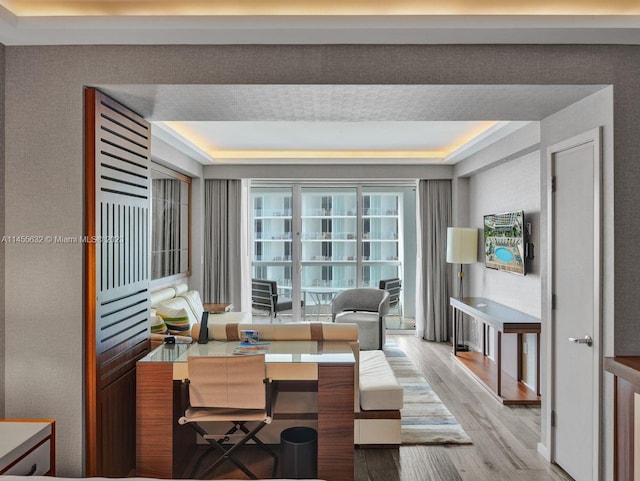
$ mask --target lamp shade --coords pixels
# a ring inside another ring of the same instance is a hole
[[[449,227],[447,230],[447,255],[446,260],[448,263],[463,264],[469,264],[477,262],[477,247],[478,231],[474,228],[467,228]]]

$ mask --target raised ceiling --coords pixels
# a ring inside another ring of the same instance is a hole
[[[375,158],[397,163],[453,163],[468,154],[471,145],[478,147],[530,121],[538,121],[604,87],[596,85],[261,85],[100,85],[100,89],[157,124],[161,131],[190,145],[203,155],[199,159],[204,163],[218,162],[253,163],[266,160],[286,163],[291,161],[329,159],[365,162]]]

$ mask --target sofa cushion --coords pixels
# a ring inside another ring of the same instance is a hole
[[[240,340],[240,330],[257,329],[261,340],[278,340],[282,341],[305,340],[314,340],[314,329],[318,337],[316,340],[337,341],[358,341],[358,327],[353,324],[315,323],[264,324],[215,323],[215,319],[219,315],[215,315],[213,324],[209,321],[208,332],[209,340]],[[199,323],[193,326],[193,331],[196,338],[200,327]]]
[[[179,294],[179,297],[185,299],[188,305],[196,319],[201,320],[204,310],[203,304],[200,296],[199,292],[195,290],[192,290]]]
[[[362,351],[360,355],[359,373],[360,405],[363,410],[397,410],[403,408],[403,390],[396,378],[382,351]]]
[[[175,291],[175,296],[180,296],[188,291],[188,285],[184,283],[183,283],[173,286],[173,288]]]
[[[150,293],[150,306],[153,308],[162,302],[171,299],[175,297],[176,293],[175,289],[172,287],[167,287],[169,288],[164,288]]]
[[[358,325],[359,333],[360,350],[377,350],[381,348],[380,341],[380,320],[377,313],[365,312],[344,312],[337,315],[335,319],[335,323],[350,323]]]

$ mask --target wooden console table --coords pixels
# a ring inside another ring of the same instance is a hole
[[[504,404],[524,404],[539,405],[541,401],[540,392],[540,342],[541,324],[540,320],[524,313],[485,298],[477,297],[466,297],[462,299],[450,298],[450,303],[454,310],[457,310],[481,321],[483,325],[482,352],[468,351],[463,352],[457,350],[457,327],[455,321],[453,330],[454,340],[453,352],[455,359],[500,401]],[[528,333],[536,333],[536,376],[535,391],[522,382],[522,335]],[[518,337],[517,348],[517,378],[514,378],[502,370],[502,333],[507,334],[515,333]],[[491,327],[496,331],[497,339],[495,351],[495,362],[488,357],[487,326]]]

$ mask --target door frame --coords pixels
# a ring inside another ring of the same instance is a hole
[[[593,143],[594,159],[594,176],[593,180],[594,208],[593,214],[594,226],[593,238],[594,246],[593,271],[594,275],[593,296],[593,314],[594,318],[593,345],[594,368],[592,397],[594,401],[593,414],[593,438],[592,447],[593,481],[600,479],[603,464],[600,460],[602,450],[601,445],[603,412],[602,405],[603,388],[602,383],[603,372],[601,360],[602,356],[602,333],[603,329],[602,314],[602,162],[602,127],[597,127],[548,147],[546,157],[547,231],[547,257],[546,261],[547,279],[545,316],[547,321],[542,335],[547,346],[546,353],[547,374],[545,383],[547,404],[547,415],[545,416],[547,457],[551,462],[555,462],[555,439],[553,421],[556,402],[556,394],[554,390],[556,357],[552,298],[554,293],[553,276],[554,257],[553,252],[553,231],[554,213],[553,190],[553,165],[555,154],[589,143]]]

